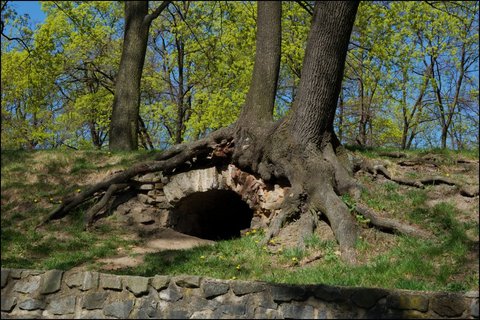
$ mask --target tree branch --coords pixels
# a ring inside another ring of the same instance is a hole
[[[294,1],[298,4],[306,11],[312,16],[313,16],[313,9],[308,2],[304,1],[296,0],[298,1]]]
[[[152,21],[158,17],[163,11],[171,2],[172,1],[163,1],[160,5],[160,6],[155,9],[152,13],[147,15],[144,19],[144,23],[148,25],[152,23]]]

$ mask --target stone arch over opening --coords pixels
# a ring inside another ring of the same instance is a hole
[[[202,192],[194,192],[180,199],[170,213],[170,223],[172,228],[179,232],[205,239],[214,240],[225,240],[235,238],[240,236],[240,231],[250,227],[254,212],[240,196],[236,192],[229,190],[210,190]]]

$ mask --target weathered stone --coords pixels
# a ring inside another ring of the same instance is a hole
[[[105,317],[103,313],[103,310],[82,310],[81,315],[80,313],[79,319],[105,319]]]
[[[306,297],[306,291],[305,287],[301,286],[285,285],[275,285],[271,286],[271,294],[274,301],[283,301],[300,300],[304,300]]]
[[[17,302],[17,298],[15,297],[7,297],[2,295],[1,300],[1,311],[6,312],[11,312],[15,306]]]
[[[76,272],[72,273],[67,273],[65,278],[65,282],[69,288],[78,287],[80,287],[83,283],[83,277],[84,277],[83,273],[79,272]]]
[[[280,185],[275,184],[274,186],[274,190],[265,192],[263,196],[263,200],[261,203],[261,207],[267,210],[272,210],[279,209],[284,199],[284,189],[279,186]]]
[[[161,227],[167,227],[169,226],[170,216],[170,212],[167,210],[162,210],[158,213],[158,217],[159,216],[157,225]]]
[[[154,185],[152,184],[143,184],[138,188],[141,190],[152,190],[154,189]]]
[[[166,197],[164,196],[166,195],[158,195],[154,197],[155,201],[158,203],[166,203],[168,202]]]
[[[153,189],[153,190],[148,191],[147,194],[149,196],[155,199],[155,198],[158,194],[158,190]]]
[[[145,194],[143,194],[139,193],[138,195],[137,193],[137,199],[142,203],[147,204],[151,204],[155,203],[155,199],[152,198]]]
[[[470,313],[473,317],[478,318],[479,316],[479,300],[477,299],[473,299],[470,306]]]
[[[389,307],[393,308],[406,310],[411,309],[417,310],[422,312],[426,312],[428,310],[428,306],[429,302],[428,298],[422,295],[416,294],[408,294],[390,294],[387,298],[387,303]]]
[[[163,189],[164,184],[161,182],[156,183],[154,185],[155,189]]]
[[[159,292],[159,298],[166,301],[174,302],[180,300],[183,296],[182,292],[179,289],[175,284],[171,282],[167,289],[163,290],[164,291]]]
[[[107,289],[118,290],[122,290],[122,284],[120,276],[102,274],[100,276],[100,287]]]
[[[175,283],[180,287],[189,288],[199,288],[200,286],[201,277],[197,276],[181,276],[183,277],[178,277],[175,279]]]
[[[346,300],[344,295],[342,294],[340,289],[336,287],[325,285],[320,285],[312,287],[311,286],[310,291],[311,291],[313,296],[324,301],[333,302],[341,302]]]
[[[280,305],[279,310],[283,315],[284,318],[308,319],[312,319],[314,316],[314,310],[312,306],[308,305],[300,305],[288,303],[283,303],[285,304]]]
[[[105,306],[104,310],[104,314],[107,316],[111,316],[122,319],[126,319],[128,318],[133,307],[133,301],[131,300],[128,300],[124,301],[120,301],[114,302]]]
[[[60,290],[62,277],[63,275],[63,271],[59,270],[49,270],[44,273],[41,278],[40,285],[40,293],[43,294],[48,294],[56,292]]]
[[[473,298],[479,298],[479,291],[469,291],[464,294],[466,296],[464,297]]]
[[[90,310],[97,309],[102,309],[106,299],[108,297],[108,293],[106,292],[96,292],[94,293],[85,294],[82,307],[84,309]]]
[[[245,303],[234,303],[230,302],[219,307],[219,311],[227,315],[231,315],[237,317],[244,315],[245,315],[247,309]]]
[[[232,291],[233,291],[235,295],[239,296],[252,293],[261,292],[265,290],[265,285],[262,283],[253,282],[241,281],[236,281],[231,283]]]
[[[45,309],[46,302],[36,299],[28,299],[18,304],[18,307],[23,310],[28,310],[28,311],[41,309],[41,310]]]
[[[253,317],[256,319],[277,319],[281,318],[279,313],[277,310],[273,309],[266,308],[262,307],[257,307],[256,309],[255,307],[255,312]]]
[[[202,310],[200,311],[196,311],[191,315],[190,319],[214,319],[214,311],[210,310]]]
[[[357,306],[368,309],[375,305],[377,301],[384,297],[388,295],[388,291],[380,289],[372,288],[361,288],[359,289],[355,289],[353,294],[351,295],[351,299]]]
[[[229,289],[229,285],[225,283],[223,283],[219,281],[215,281],[207,280],[209,281],[204,281],[202,285],[202,290],[203,288],[205,298],[212,298],[221,295],[225,294]]]
[[[44,273],[44,271],[38,270],[25,270],[23,271],[22,272],[22,278],[26,278],[24,277],[39,275]]]
[[[159,172],[151,172],[153,173],[148,173],[142,176],[135,177],[135,180],[144,183],[151,183],[158,182],[162,181],[163,175]]]
[[[20,279],[22,276],[22,272],[25,270],[21,269],[13,269],[11,270],[10,271],[10,277],[13,279]]]
[[[422,312],[415,310],[404,310],[399,314],[391,310],[388,311],[389,318],[397,318],[401,315],[402,318],[409,319],[431,319],[431,316],[427,313]]]
[[[4,288],[6,285],[8,281],[9,273],[10,275],[10,270],[8,269],[2,269],[1,272],[1,288]]]
[[[162,289],[167,288],[170,281],[170,277],[168,276],[155,275],[152,279],[151,282],[152,287],[156,289],[157,291]]]
[[[467,307],[462,296],[447,293],[445,294],[438,294],[432,297],[430,306],[432,310],[441,316],[450,317],[456,317],[461,315]]]
[[[157,201],[155,205],[158,209],[172,209],[174,206],[173,205],[166,201]]]
[[[184,293],[184,297],[185,297],[182,302],[182,303],[186,305],[192,310],[199,310],[208,309],[209,307],[209,302],[212,300],[208,300],[202,296],[199,296],[197,293],[201,290],[199,289],[191,289],[187,288]]]
[[[188,309],[184,308],[179,308],[175,306],[168,306],[164,311],[164,315],[165,319],[188,319],[191,313]]]
[[[160,308],[158,308],[158,302],[154,300],[151,298],[144,300],[139,303],[138,302],[136,303],[140,305],[137,311],[135,309],[132,313],[131,316],[132,318],[143,319],[151,319],[164,318]]]
[[[263,307],[267,309],[277,309],[278,305],[278,304],[274,302],[270,294],[269,294],[265,292],[260,292],[262,293],[251,294],[247,296],[247,305],[255,307],[259,306]]]
[[[153,224],[155,221],[155,219],[149,214],[145,212],[143,212],[134,216],[134,220],[137,224],[138,223],[146,225]]]
[[[205,169],[193,170],[175,175],[171,179],[169,183],[164,186],[163,190],[168,202],[175,202],[188,195],[197,192],[204,192],[209,190],[218,189],[219,184],[217,171],[215,167]]]
[[[375,305],[367,310],[365,316],[367,318],[383,318],[385,314],[386,314],[390,311],[389,310],[387,306],[387,300],[384,296],[383,298],[379,299]],[[358,309],[356,310],[360,311],[354,304],[350,303],[346,303],[342,309],[343,317],[348,317],[348,314],[354,313],[353,309]],[[401,313],[405,310],[394,309],[399,315]]]
[[[87,291],[92,289],[95,290],[98,288],[99,280],[99,273],[97,272],[90,272],[88,271],[83,273],[83,278],[82,285],[80,289],[83,291]]]
[[[40,286],[41,278],[40,276],[35,276],[31,277],[25,278],[15,283],[13,290],[17,292],[26,293],[32,293],[36,291],[39,287]]]
[[[47,310],[53,314],[59,315],[74,313],[75,311],[76,298],[73,296],[69,296],[67,297],[56,299],[51,301]]]
[[[140,296],[149,292],[148,291],[149,278],[142,277],[138,276],[127,276],[123,278],[126,288],[136,296]]]

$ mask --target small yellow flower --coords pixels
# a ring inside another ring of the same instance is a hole
[[[298,261],[296,257],[294,257],[291,259],[293,262],[297,262]]]
[[[239,266],[238,264],[236,267],[237,270],[240,270],[241,268],[240,264]]]
[[[205,259],[205,256],[201,255],[203,256],[200,256],[200,259]]]
[[[259,243],[259,240],[255,240],[255,243]]]
[[[77,189],[76,192],[79,193],[81,192],[81,189]]]
[[[449,177],[449,174],[447,172],[446,176]]]
[[[35,199],[33,200],[35,204],[36,203],[38,202],[38,199]]]
[[[275,244],[275,240],[272,239],[270,240],[269,241],[270,244]]]
[[[51,197],[48,199],[51,201],[53,201],[53,198]]]
[[[254,229],[251,231],[253,234],[256,233],[257,230],[255,229]]]
[[[237,279],[234,275],[231,279],[232,280],[236,280]]]
[[[280,253],[284,252],[283,251],[283,249],[281,248],[277,251]]]
[[[58,200],[58,203],[62,203],[62,200]]]
[[[251,233],[247,231],[245,234],[247,236],[251,235],[249,234]]]

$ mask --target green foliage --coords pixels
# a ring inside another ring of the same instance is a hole
[[[447,125],[452,146],[461,149],[476,147],[478,143],[478,79],[474,71],[478,63],[478,20],[478,2],[459,3],[454,1],[446,4],[446,11],[421,2],[362,2],[358,11],[347,59],[342,94],[344,104],[336,118],[337,131],[344,142],[354,144],[362,126],[366,129],[367,146],[439,146],[438,131],[443,124]],[[115,77],[119,63],[123,38],[123,4],[111,1],[70,1],[61,3],[41,2],[46,18],[40,25],[32,26],[28,16],[19,16],[9,2],[2,14],[2,21],[9,26],[10,36],[22,38],[29,51],[19,41],[2,41],[2,149],[64,148],[68,146],[82,149],[101,148],[107,143]],[[152,24],[143,75],[140,113],[154,147],[162,149],[175,142],[176,133],[179,129],[183,140],[193,140],[234,122],[242,108],[251,79],[255,49],[255,30],[256,6],[254,2],[174,2]],[[282,47],[280,73],[274,115],[276,120],[287,114],[293,102],[300,79],[304,53],[311,17],[297,2],[282,2]],[[439,68],[434,76],[426,74],[432,58]],[[458,83],[462,80],[458,98],[454,96],[454,84]],[[436,102],[436,87],[440,90],[443,104]],[[462,65],[462,51],[467,55]],[[152,9],[159,4],[151,2]]]

